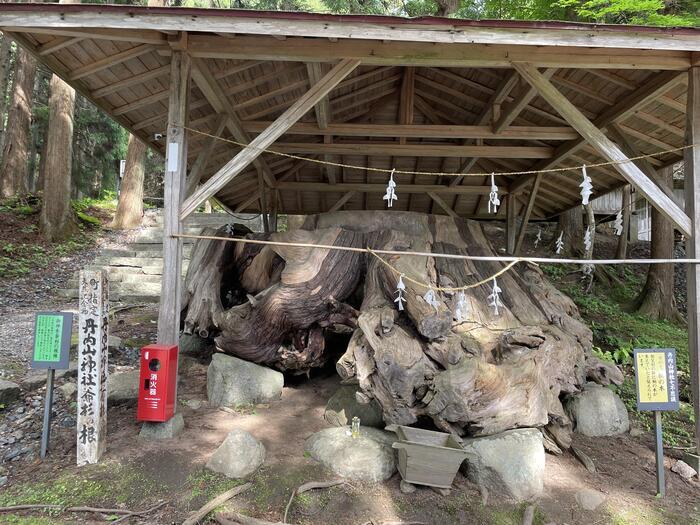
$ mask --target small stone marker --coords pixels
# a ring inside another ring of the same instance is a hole
[[[78,370],[77,455],[77,465],[96,463],[104,452],[106,445],[107,391],[108,361],[108,283],[103,269],[96,271],[81,271],[79,281],[79,325]]]

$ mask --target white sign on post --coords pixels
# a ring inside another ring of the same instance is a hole
[[[81,271],[79,279],[79,334],[78,357],[77,456],[77,465],[98,462],[106,447],[108,352],[108,283],[103,269],[97,271]]]

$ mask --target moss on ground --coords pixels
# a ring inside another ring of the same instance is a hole
[[[145,493],[155,500],[164,495],[159,493],[163,488],[157,479],[146,476],[137,465],[129,464],[122,465],[115,462],[106,462],[102,464],[83,467],[79,472],[67,472],[49,480],[30,481],[11,486],[0,493],[0,506],[6,506],[28,504],[45,504],[69,507],[76,506],[84,506],[140,508],[148,504],[144,497]],[[33,518],[40,524],[43,516]],[[56,516],[50,510],[44,516]]]
[[[676,348],[681,404],[681,411],[663,413],[665,443],[675,446],[687,446],[692,444],[694,416],[690,402],[690,368],[686,327],[663,321],[652,320],[643,315],[627,311],[628,306],[641,290],[644,283],[644,273],[627,266],[616,266],[607,270],[612,277],[610,285],[595,283],[591,293],[583,293],[581,284],[570,279],[571,272],[578,269],[574,267],[543,265],[543,269],[557,287],[572,298],[577,305],[584,320],[593,332],[593,350],[600,358],[620,364],[625,372],[625,382],[616,390],[629,410],[644,429],[653,429],[653,413],[636,411],[636,391],[633,364],[633,348]]]

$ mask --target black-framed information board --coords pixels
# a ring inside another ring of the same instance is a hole
[[[31,369],[56,369],[61,370],[69,368],[69,355],[71,339],[73,314],[64,312],[36,312]]]
[[[663,349],[634,349],[634,363],[637,387],[637,408],[641,411],[679,411],[679,402],[676,357],[676,350],[671,348]]]

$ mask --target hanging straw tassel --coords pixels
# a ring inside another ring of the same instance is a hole
[[[498,207],[500,204],[500,200],[498,196],[498,188],[495,182],[495,178],[493,172],[491,175],[491,190],[489,196],[488,208],[488,212],[496,214]]]
[[[583,164],[582,169],[583,179],[580,185],[581,189],[582,205],[584,206],[588,205],[590,196],[591,196],[593,188],[591,178],[587,174],[586,166]]]
[[[397,186],[393,178],[393,175],[396,169],[392,169],[386,190],[384,197],[383,195],[383,200],[387,201],[387,207],[390,208],[393,206],[393,201],[398,200],[395,190]]]

